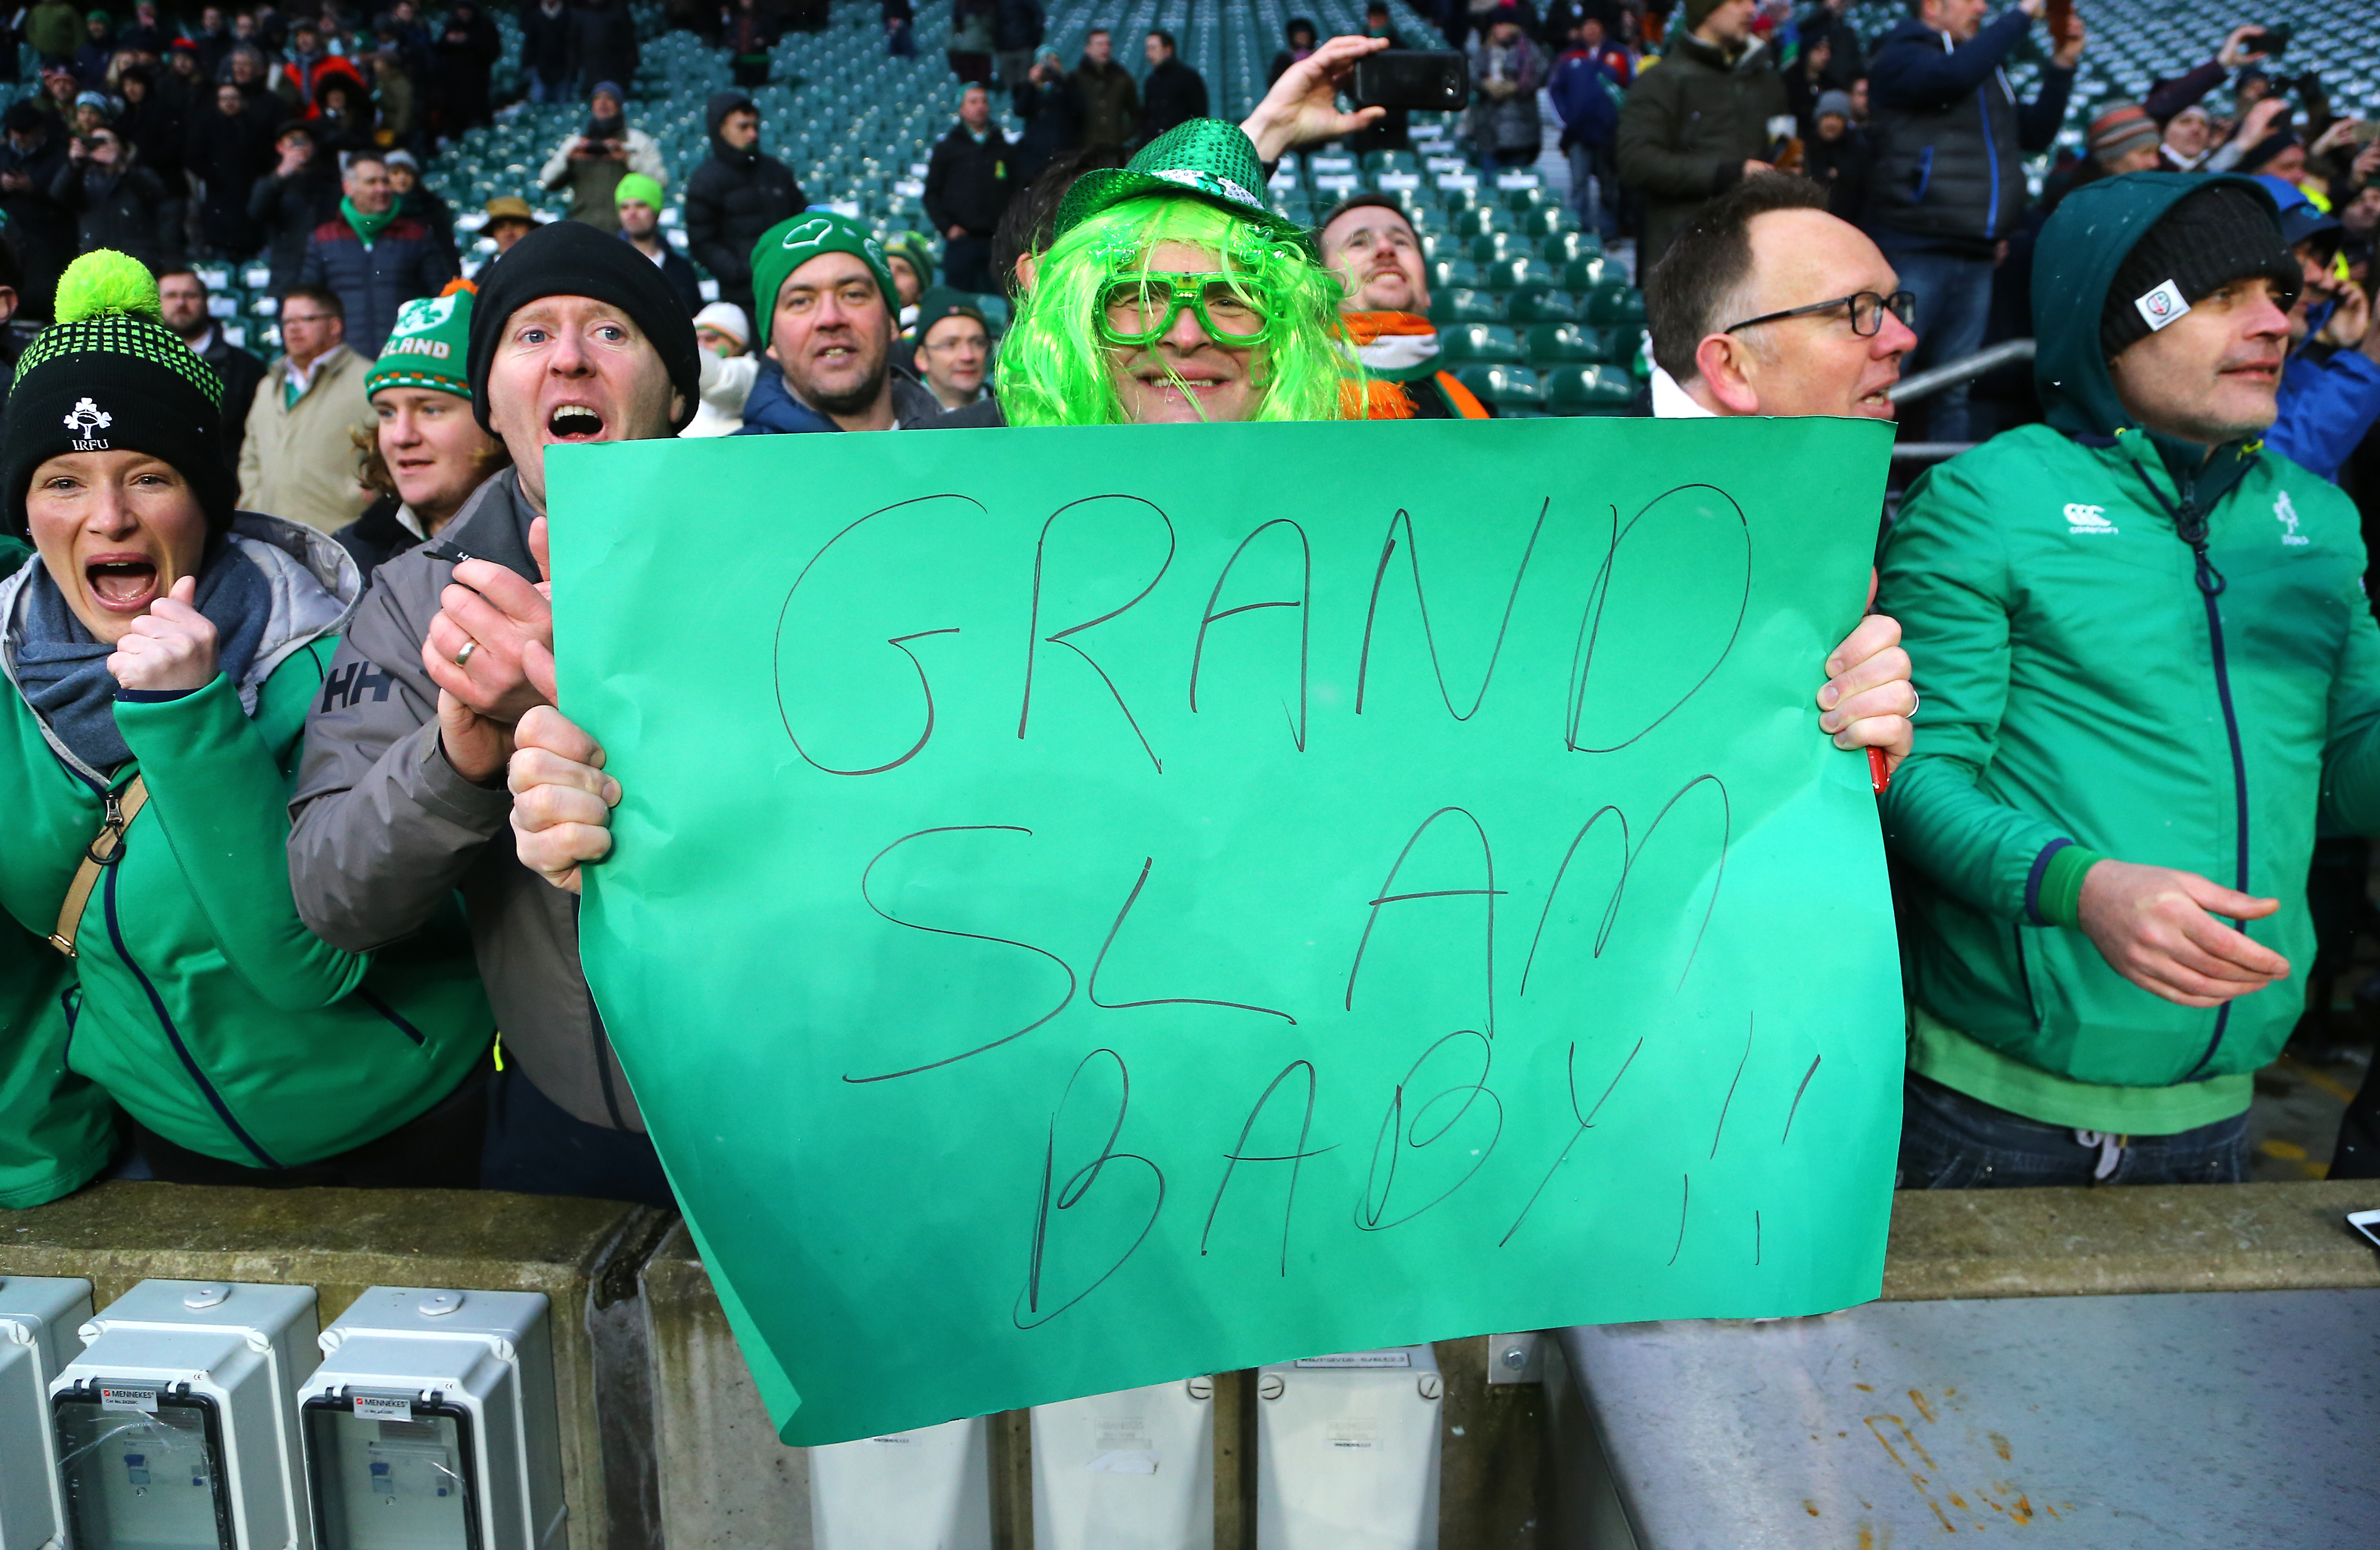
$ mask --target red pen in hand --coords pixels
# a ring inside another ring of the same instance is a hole
[[[1890,777],[1883,750],[1870,745],[1866,750],[1867,760],[1871,775],[1872,787],[1874,793],[1880,796],[1887,790]]]

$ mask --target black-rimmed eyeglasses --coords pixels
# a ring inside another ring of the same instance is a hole
[[[1848,306],[1852,332],[1861,336],[1873,336],[1880,331],[1883,316],[1888,312],[1905,326],[1913,328],[1915,298],[1912,292],[1902,290],[1888,295],[1868,291],[1756,317],[1729,325],[1720,332],[1732,333],[1753,326],[1801,316],[1819,314]]]

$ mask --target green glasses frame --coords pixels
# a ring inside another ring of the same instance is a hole
[[[1111,283],[1101,294],[1097,326],[1102,338],[1112,345],[1145,348],[1165,336],[1185,307],[1193,311],[1208,336],[1221,345],[1245,346],[1263,341],[1271,331],[1275,321],[1269,289],[1249,275],[1215,273],[1198,274],[1152,273],[1145,275],[1122,277]],[[1112,315],[1111,305],[1134,291],[1144,294],[1161,286],[1171,292],[1163,318],[1153,327],[1135,331],[1119,327]],[[1220,286],[1249,299],[1256,326],[1254,332],[1237,332],[1218,326],[1208,307],[1209,289]]]

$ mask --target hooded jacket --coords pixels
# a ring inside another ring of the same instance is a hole
[[[1742,179],[1745,160],[1766,159],[1770,151],[1769,122],[1791,112],[1786,92],[1765,40],[1755,38],[1731,60],[1717,48],[1688,32],[1653,67],[1642,71],[1618,111],[1615,158],[1621,181],[1646,200],[1639,264],[1649,269],[1682,226],[1705,201]]]
[[[35,935],[9,922],[0,922],[0,1208],[21,1209],[46,1202],[79,1188],[104,1168],[115,1145],[114,1105],[97,1085],[67,1068],[65,1057],[70,1024],[67,1010],[76,1001],[73,964]],[[0,567],[13,574],[33,552],[28,544],[0,536]]]
[[[740,304],[749,315],[752,308],[750,255],[753,245],[767,229],[807,207],[806,196],[792,173],[781,163],[751,147],[735,149],[720,139],[720,126],[731,110],[752,105],[747,93],[731,90],[712,93],[705,108],[712,154],[687,179],[685,195],[686,226],[691,256],[720,282],[720,299]]]
[[[461,891],[479,962],[503,1035],[504,1051],[542,1094],[584,1122],[640,1132],[643,1121],[598,1017],[577,958],[577,899],[520,865],[508,824],[512,801],[501,775],[491,787],[468,782],[446,762],[436,724],[437,688],[421,666],[421,646],[458,555],[486,558],[539,580],[526,541],[533,512],[519,496],[517,470],[508,468],[482,483],[433,543],[384,561],[347,627],[308,724],[304,761],[291,801],[287,870],[300,916],[325,941],[358,953],[410,936],[439,918],[451,893]]]
[[[2380,831],[2380,635],[2361,586],[2366,560],[2355,509],[2335,488],[2254,440],[2205,449],[2153,436],[2123,409],[2098,348],[2103,301],[2117,269],[2143,234],[2205,177],[2146,172],[2077,189],[2044,232],[2034,273],[2035,376],[2049,423],[2013,430],[1930,471],[1912,485],[1885,543],[1877,608],[1900,619],[1923,702],[1919,742],[1883,798],[1888,839],[1904,868],[1902,923],[1908,990],[1917,1025],[1912,1068],[1983,1100],[2053,1125],[2163,1135],[2231,1117],[2249,1106],[2250,1074],[2275,1056],[2301,1012],[2313,941],[2304,889],[2317,812],[2356,833]],[[2292,977],[2210,1010],[2167,1002],[2118,975],[2075,924],[2082,876],[2100,857],[2181,869],[2281,905],[2245,930],[2291,961]]]
[[[415,936],[375,957],[343,952],[309,933],[292,902],[285,855],[288,794],[309,708],[322,691],[334,640],[361,588],[353,562],[329,539],[279,519],[238,513],[231,542],[267,578],[272,613],[251,665],[237,685],[224,677],[177,698],[117,702],[115,718],[133,758],[112,772],[94,770],[65,747],[16,690],[16,665],[37,556],[0,582],[0,665],[11,687],[0,707],[0,775],[12,817],[9,843],[0,853],[0,905],[26,930],[46,935],[104,813],[103,795],[143,776],[150,799],[127,830],[79,925],[66,1060],[148,1128],[177,1145],[223,1160],[265,1168],[313,1162],[374,1140],[448,1097],[487,1047],[493,1025],[451,904]]]

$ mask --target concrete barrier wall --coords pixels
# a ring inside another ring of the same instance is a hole
[[[612,1202],[461,1191],[273,1190],[111,1181],[40,1208],[0,1214],[0,1275],[81,1276],[93,1282],[95,1306],[102,1309],[143,1278],[159,1277],[302,1285],[316,1288],[319,1322],[328,1325],[370,1285],[388,1285],[542,1292],[550,1300],[569,1550],[659,1550],[658,1519],[625,1437],[650,1438],[650,1426],[633,1408],[645,1366],[595,1337],[598,1327],[635,1323],[636,1267],[674,1219],[647,1208]],[[614,1434],[608,1461],[605,1432]]]
[[[36,1210],[0,1214],[0,1274],[87,1276],[102,1307],[142,1278],[158,1276],[311,1285],[327,1324],[370,1284],[543,1291],[551,1300],[570,1550],[812,1550],[808,1456],[777,1442],[690,1238],[674,1215],[620,1203],[467,1192],[223,1190],[111,1182]],[[2344,1213],[2380,1201],[2370,1184],[2310,1182],[2220,1187],[1912,1193],[1897,1198],[1884,1288],[1886,1300],[2380,1286],[2380,1258],[2343,1229]],[[1565,1379],[1549,1341],[1542,1381],[1490,1383],[1488,1336],[1437,1343],[1443,1385],[1439,1544],[1451,1550],[1622,1543],[1608,1529],[1574,1538],[1576,1508],[1558,1502],[1555,1475],[1575,1476],[1578,1444],[1562,1414]],[[1216,1382],[1216,1550],[1255,1550],[1253,1375],[1225,1373]],[[1030,1436],[1024,1412],[1008,1412],[991,1426],[993,1544],[1001,1550],[1030,1550]]]

